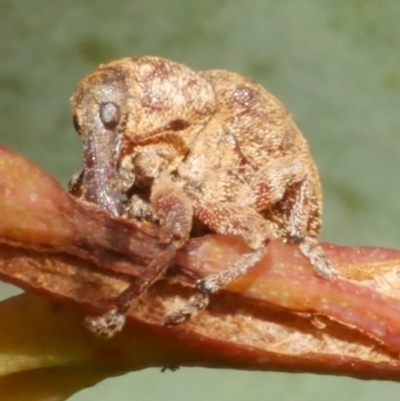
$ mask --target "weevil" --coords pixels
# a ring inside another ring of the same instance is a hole
[[[114,308],[102,316],[89,318],[87,323],[95,333],[110,336],[122,327],[131,301],[136,298],[165,271],[176,250],[183,246],[200,226],[210,232],[240,235],[251,250],[223,271],[200,280],[196,284],[199,292],[190,299],[187,306],[166,316],[166,323],[180,324],[208,304],[208,294],[216,292],[251,269],[266,254],[269,240],[279,238],[296,243],[301,251],[310,261],[317,275],[329,279],[336,277],[335,269],[318,244],[321,222],[322,201],[320,179],[305,139],[282,103],[255,81],[225,70],[194,71],[182,64],[158,57],[143,56],[123,59],[102,65],[80,82],[71,100],[74,124],[83,141],[84,165],[82,171],[70,182],[71,191],[98,205],[113,215],[152,220],[159,224],[159,240],[167,245],[168,258],[151,262],[140,281],[131,286],[116,300]]]

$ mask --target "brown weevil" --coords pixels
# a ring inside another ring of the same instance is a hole
[[[318,244],[321,222],[322,202],[320,180],[306,141],[281,102],[254,81],[226,70],[194,71],[184,65],[157,57],[144,56],[123,59],[103,65],[82,80],[71,100],[75,127],[82,138],[84,150],[84,168],[69,187],[87,200],[96,203],[113,215],[122,215],[131,218],[147,218],[159,223],[159,240],[168,245],[170,260],[176,250],[184,245],[197,225],[205,226],[210,232],[240,235],[251,249],[225,270],[196,282],[200,293],[192,297],[186,308],[166,316],[166,323],[180,323],[207,305],[209,293],[215,292],[253,267],[264,256],[269,240],[280,238],[297,243],[300,250],[310,261],[317,275],[328,279],[335,277],[335,270]],[[155,260],[135,285],[131,286],[116,300],[115,307],[103,316],[88,318],[87,324],[95,332],[109,337],[122,327],[131,301],[142,293],[167,267],[169,262]]]

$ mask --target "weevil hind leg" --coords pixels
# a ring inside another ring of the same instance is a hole
[[[313,191],[313,187],[307,179],[303,179],[296,187],[293,206],[290,211],[288,222],[288,240],[297,244],[299,249],[304,256],[309,260],[313,267],[314,272],[319,276],[328,279],[334,279],[337,275],[336,271],[333,265],[326,255],[322,248],[318,243],[317,238],[319,234],[321,221],[320,216],[320,207]]]

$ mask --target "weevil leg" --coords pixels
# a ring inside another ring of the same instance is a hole
[[[190,319],[207,307],[209,300],[209,295],[218,291],[231,282],[244,275],[262,259],[266,251],[266,246],[263,246],[251,252],[243,255],[232,265],[220,272],[209,276],[203,279],[197,281],[196,286],[201,292],[194,294],[183,308],[166,316],[164,320],[164,324],[176,325],[184,322]]]
[[[249,253],[243,255],[232,265],[226,269],[200,280],[196,284],[197,288],[204,292],[209,294],[217,292],[228,284],[244,275],[262,259],[266,252],[266,246],[263,246]]]
[[[200,312],[206,308],[209,302],[209,294],[204,292],[198,292],[190,297],[186,305],[182,308],[174,312],[168,313],[164,318],[163,324],[167,325],[176,325],[181,324],[189,320],[195,316]]]
[[[316,207],[313,201],[313,195],[311,190],[311,186],[308,180],[304,180],[299,183],[296,193],[294,204],[290,211],[288,227],[288,240],[297,244],[299,249],[304,256],[309,259],[313,267],[314,271],[318,276],[328,279],[334,279],[337,275],[334,267],[331,262],[326,256],[320,245],[318,244],[317,237],[319,233],[319,219],[316,227],[307,228],[313,211]]]
[[[137,280],[128,286],[114,301],[115,307],[103,315],[95,317],[87,317],[84,323],[86,327],[96,334],[102,337],[109,338],[122,329],[126,319],[126,315],[132,303],[140,297],[158,278],[164,274],[175,255],[176,251],[184,245],[188,238],[190,233],[193,211],[190,203],[180,189],[175,187],[172,183],[163,181],[161,185],[154,185],[151,197],[151,206],[153,214],[160,222],[159,236],[161,242],[167,244],[166,249],[158,255],[158,257],[151,262]]]
[[[175,245],[171,244],[165,251],[161,252],[159,256],[148,265],[145,272],[134,282],[127,287],[118,297],[115,302],[119,314],[126,314],[133,300],[138,298],[141,295],[156,281],[164,274],[175,255],[177,249]]]
[[[74,174],[68,184],[68,192],[72,195],[79,198],[83,198],[84,196],[84,188],[83,184],[84,176],[84,169],[79,172]]]
[[[114,303],[115,307],[108,311],[104,314],[99,316],[87,316],[84,321],[84,325],[95,334],[104,338],[111,338],[124,327],[127,313],[132,303],[136,300],[166,271],[176,252],[176,247],[172,244],[147,266],[146,270],[137,280],[132,283],[115,299]]]
[[[198,313],[208,305],[208,295],[216,292],[231,282],[247,273],[253,266],[261,260],[267,249],[266,245],[270,239],[279,237],[276,226],[272,223],[264,218],[252,209],[241,208],[239,214],[237,205],[228,203],[222,204],[195,204],[195,214],[212,229],[223,234],[232,234],[241,235],[246,242],[253,250],[243,255],[230,266],[222,271],[199,280],[195,286],[201,291],[189,299],[188,304],[181,309],[167,315],[164,321],[167,324],[179,324],[189,319]]]
[[[304,237],[297,241],[298,247],[302,254],[308,259],[309,259],[313,267],[314,273],[323,278],[330,279],[334,279],[337,277],[337,273],[333,265],[329,259],[325,254],[321,246],[313,239],[308,237]]]

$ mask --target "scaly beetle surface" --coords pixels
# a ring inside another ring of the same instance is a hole
[[[122,59],[103,65],[82,80],[71,100],[75,127],[83,140],[84,170],[69,183],[71,192],[99,205],[113,215],[152,220],[158,223],[160,241],[169,245],[170,256],[192,236],[204,232],[240,235],[252,250],[222,272],[198,281],[199,293],[191,299],[185,308],[167,315],[166,323],[180,323],[207,305],[209,293],[215,292],[253,267],[264,256],[269,240],[280,238],[297,243],[301,252],[308,258],[319,276],[334,279],[335,270],[318,245],[322,204],[320,180],[305,139],[282,103],[255,81],[225,70],[215,70],[196,72],[184,65],[158,57],[145,56]],[[130,286],[117,300],[114,308],[101,317],[88,318],[87,323],[92,330],[104,336],[110,336],[122,327],[131,301],[142,293],[162,272],[169,263],[152,262],[139,285]]]

